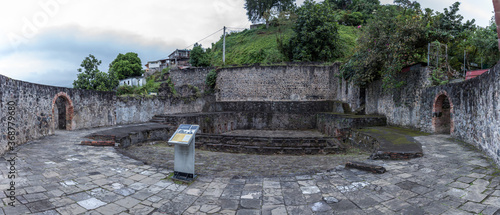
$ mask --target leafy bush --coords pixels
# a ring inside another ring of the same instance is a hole
[[[207,75],[205,83],[210,89],[215,89],[216,84],[217,74],[215,70],[211,70]]]
[[[124,86],[119,86],[117,89],[117,95],[120,95],[133,94],[134,90],[134,87],[127,85],[122,85]]]

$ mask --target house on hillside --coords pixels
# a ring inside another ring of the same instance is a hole
[[[149,72],[153,73],[157,71],[161,71],[165,68],[166,68],[171,65],[171,63],[170,59],[162,59],[154,61],[149,61],[146,65],[145,63],[146,70],[151,71]]]
[[[181,50],[180,49],[176,49],[175,51],[168,56],[169,59],[172,64],[172,65],[183,66],[190,66],[189,59],[190,61],[190,50],[185,49]]]
[[[143,76],[138,76],[134,77],[130,77],[126,79],[123,79],[119,81],[119,86],[142,86],[146,84],[146,78]]]

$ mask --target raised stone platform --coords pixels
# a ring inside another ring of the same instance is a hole
[[[144,123],[142,124],[138,124],[118,126],[111,129],[99,131],[86,136],[86,138],[92,139],[96,141],[82,141],[81,145],[106,146],[111,146],[113,142],[115,146],[124,147],[128,147],[132,145],[148,141],[153,141],[158,140],[167,141],[170,137],[169,133],[173,130],[170,126],[162,124],[156,123]]]
[[[367,150],[372,151],[371,159],[389,159],[393,160],[417,158],[423,156],[423,152],[421,144],[412,137],[425,136],[429,134],[409,129],[394,127],[370,127],[368,128],[353,130],[350,141],[353,146]]]
[[[261,130],[237,130],[221,134],[198,134],[196,137],[196,148],[205,150],[225,152],[255,154],[288,154],[293,155],[316,154],[331,154],[345,152],[345,148],[340,141],[334,138],[322,135],[320,132],[311,130],[305,131],[299,131],[281,130],[277,131]]]

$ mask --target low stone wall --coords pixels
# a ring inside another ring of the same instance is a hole
[[[213,96],[205,96],[205,97],[194,99],[196,100],[155,97],[118,97],[115,106],[116,108],[117,124],[130,124],[148,122],[156,115],[166,114],[189,113],[195,113],[199,112],[210,111],[214,98]]]
[[[307,101],[336,100],[348,103],[354,109],[358,108],[360,104],[359,100],[360,92],[356,86],[341,79],[339,71],[339,64],[335,64],[331,66],[309,65],[264,66],[238,67],[218,69],[217,74],[217,101]]]
[[[53,134],[55,130],[61,125],[63,129],[70,130],[93,127],[116,125],[116,116],[114,106],[116,99],[113,92],[102,92],[49,86],[14,80],[0,74],[0,154],[5,153],[8,147],[8,137],[15,138],[14,143],[21,144],[34,139]],[[14,108],[15,113],[10,114],[8,108]],[[16,135],[9,135],[9,130]],[[10,121],[7,116],[13,116]],[[14,123],[9,126],[9,122]]]
[[[173,126],[181,124],[198,124],[204,133],[220,134],[229,131],[241,129],[277,130],[289,130],[312,129],[316,128],[316,115],[313,113],[307,113],[299,114],[254,112],[212,112],[210,113],[175,114],[169,115],[158,115],[154,117],[152,121],[171,125]]]
[[[330,154],[344,152],[345,148],[340,143],[334,139],[330,138],[311,137],[295,138],[258,137],[254,136],[235,136],[225,135],[203,134],[198,134],[196,137],[196,148],[205,150],[237,153],[260,154],[291,154],[295,155],[312,154]]]
[[[169,78],[170,76],[172,82],[178,91],[184,86],[192,86],[197,87],[200,91],[202,94],[207,89],[205,83],[207,74],[212,70],[215,70],[215,68],[200,68],[178,69],[174,69],[170,70],[170,73]]]
[[[386,126],[386,118],[383,116],[352,115],[347,114],[333,113],[317,113],[317,130],[329,136],[338,137],[344,137],[349,136],[350,132],[352,128],[356,128],[376,126]]]

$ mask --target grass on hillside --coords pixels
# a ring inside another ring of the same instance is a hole
[[[284,26],[272,26],[267,29],[264,26],[258,29],[246,30],[240,32],[232,33],[226,36],[226,65],[237,65],[261,63],[262,64],[269,64],[280,63],[286,61],[284,56],[278,51],[277,38],[291,38],[294,33],[292,29],[292,25],[286,25]],[[359,31],[356,27],[339,25],[338,30],[340,37],[339,45],[342,57],[336,60],[338,61],[342,61],[350,56],[355,51],[356,41],[359,36]],[[222,66],[222,59],[223,39],[221,38],[217,43],[213,44],[211,56],[212,57],[211,61],[214,66]]]

